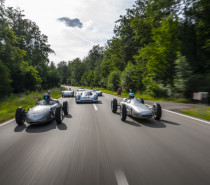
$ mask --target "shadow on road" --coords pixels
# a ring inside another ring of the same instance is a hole
[[[56,129],[56,122],[54,121],[50,122],[44,124],[30,125],[28,127],[27,126],[25,130],[27,131],[25,132],[31,133],[35,133],[46,132],[51,130]]]
[[[73,117],[69,114],[67,115],[65,115],[64,118],[71,118]]]
[[[140,124],[133,121],[126,120],[125,123],[126,123],[133,126],[140,127],[142,126]]]
[[[166,120],[161,120],[161,122],[170,124],[175,125],[181,125],[178,123]]]
[[[165,124],[160,121],[159,121],[152,119],[138,119],[134,117],[130,116],[128,116],[136,122],[134,122],[128,121],[130,122],[129,124],[134,126],[138,126],[142,125],[153,128],[165,128],[166,126]],[[127,124],[127,121],[126,122]]]
[[[60,130],[67,130],[67,125],[64,123],[60,124],[57,124],[57,128]]]
[[[24,124],[22,125],[17,125],[14,130],[14,132],[19,132],[23,131],[26,127],[26,125]]]
[[[134,121],[126,120],[125,123],[126,123],[133,126],[140,127],[142,125],[153,128],[164,128],[167,126],[163,123],[161,123],[165,121],[166,120],[162,120],[158,121],[153,119],[139,119],[131,116],[127,116],[129,117]],[[114,113],[120,116],[120,113],[118,112]],[[119,118],[120,120],[120,117]]]
[[[67,126],[64,122],[66,121],[62,120],[64,121],[60,124],[57,124],[55,120],[53,120],[53,121],[42,124],[30,125],[26,126],[25,124],[23,125],[17,125],[14,130],[14,132],[20,132],[24,130],[29,133],[36,133],[47,132],[54,129],[58,128],[60,130],[67,130]],[[69,114],[64,117],[66,118],[71,118],[73,117]]]

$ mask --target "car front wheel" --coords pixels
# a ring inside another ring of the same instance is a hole
[[[55,119],[57,123],[57,124],[61,124],[63,119],[63,115],[61,107],[59,106],[60,107],[56,107],[55,114]]]
[[[15,120],[16,118],[16,123],[19,125],[23,125],[25,121],[25,111],[24,107],[18,107],[16,111]]]
[[[121,107],[120,117],[122,121],[125,121],[127,116],[127,112],[126,105],[124,104],[122,104]]]
[[[66,101],[64,102],[63,103],[63,110],[65,115],[68,115],[68,102]]]
[[[153,118],[156,120],[160,120],[160,119],[162,115],[162,111],[161,107],[159,103],[154,103],[152,108],[153,112]]]
[[[116,113],[117,109],[117,99],[114,98],[111,102],[111,109],[113,113]]]

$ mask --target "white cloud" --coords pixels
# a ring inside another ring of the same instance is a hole
[[[131,8],[135,1],[136,0],[99,0],[77,0],[73,1],[65,0],[54,1],[48,0],[38,0],[34,1],[24,0],[6,0],[6,6],[19,7],[23,10],[27,18],[35,22],[39,27],[42,33],[48,36],[49,43],[54,51],[55,51],[56,55],[52,54],[50,56],[50,60],[57,63],[63,60],[68,61],[78,57],[82,59],[86,56],[94,44],[105,44],[107,40],[112,38],[113,34],[113,30],[116,20],[118,20],[120,15],[124,15],[126,13],[125,9]],[[83,23],[83,27],[80,29],[76,27],[72,28],[65,26],[65,24],[56,20],[61,17],[67,17],[71,19],[77,18]]]

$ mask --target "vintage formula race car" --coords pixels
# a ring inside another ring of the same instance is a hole
[[[84,91],[80,94],[78,93],[75,98],[76,103],[85,103],[85,102],[89,103],[93,102],[91,103],[97,103],[98,101],[98,96],[97,94],[90,91]]]
[[[62,91],[62,97],[74,97],[74,91],[70,89],[72,88],[67,88],[69,89],[67,90]]]
[[[127,116],[128,115],[137,118],[153,118],[156,120],[160,120],[160,119],[162,115],[162,111],[161,107],[159,103],[154,103],[152,107],[153,108],[149,108],[146,104],[145,106],[144,101],[142,98],[136,99],[137,98],[130,99],[124,98],[123,101],[118,104],[117,99],[114,98],[111,102],[111,109],[113,113],[117,113],[116,112],[119,106],[120,108],[120,117],[122,121],[125,121]]]
[[[53,120],[54,119],[56,120],[57,124],[61,124],[64,116],[63,117],[63,113],[66,115],[68,115],[68,103],[67,101],[63,102],[63,106],[59,101],[60,100],[50,98],[49,101],[44,100],[36,101],[36,105],[33,107],[28,109],[26,112],[24,107],[19,107],[17,108],[15,117],[17,125],[23,125],[25,121],[30,124],[36,124],[49,122]]]

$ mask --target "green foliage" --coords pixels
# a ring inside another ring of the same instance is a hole
[[[61,80],[62,85],[63,84],[67,83],[67,80],[69,76],[71,76],[69,68],[67,65],[68,64],[64,61],[61,61],[59,64],[58,62],[57,69],[62,79]]]
[[[4,5],[4,1],[1,1],[0,16],[0,52],[1,70],[3,70],[2,74],[5,78],[3,83],[1,83],[2,87],[5,92],[0,96],[13,92],[17,93],[29,90],[30,91],[34,90],[37,88],[41,89],[41,85],[48,83],[46,74],[51,73],[50,69],[48,66],[49,61],[48,54],[53,52],[50,47],[47,43],[47,36],[43,35],[40,31],[38,26],[33,22],[28,19],[24,19],[22,12],[19,8],[15,9],[11,7],[5,8]],[[51,80],[58,86],[57,77]],[[56,68],[54,71],[56,77]],[[47,76],[53,77],[53,74]],[[52,84],[47,86],[52,87]]]
[[[44,81],[42,87],[44,88],[42,89],[47,89],[55,87],[60,87],[61,79],[61,77],[53,62],[51,62],[51,65],[47,67],[47,68]]]
[[[11,88],[10,83],[11,83],[9,71],[7,67],[1,62],[1,59],[0,61],[0,77],[1,81],[0,86],[0,99],[1,99],[5,96],[9,94],[11,92]]]
[[[121,78],[121,83],[123,87],[124,90],[129,91],[131,88],[134,92],[138,89],[139,89],[138,85],[140,84],[140,80],[142,79],[138,78],[140,76],[137,73],[136,67],[130,62],[129,62],[126,67],[122,73]]]
[[[117,70],[115,70],[111,72],[108,78],[108,82],[107,85],[108,89],[116,91],[120,86],[120,84],[121,72]]]
[[[190,67],[188,62],[186,61],[186,57],[182,56],[179,54],[176,61],[175,62],[175,70],[174,87],[174,96],[180,97],[184,97],[187,89],[187,86],[192,74],[192,71]]]

